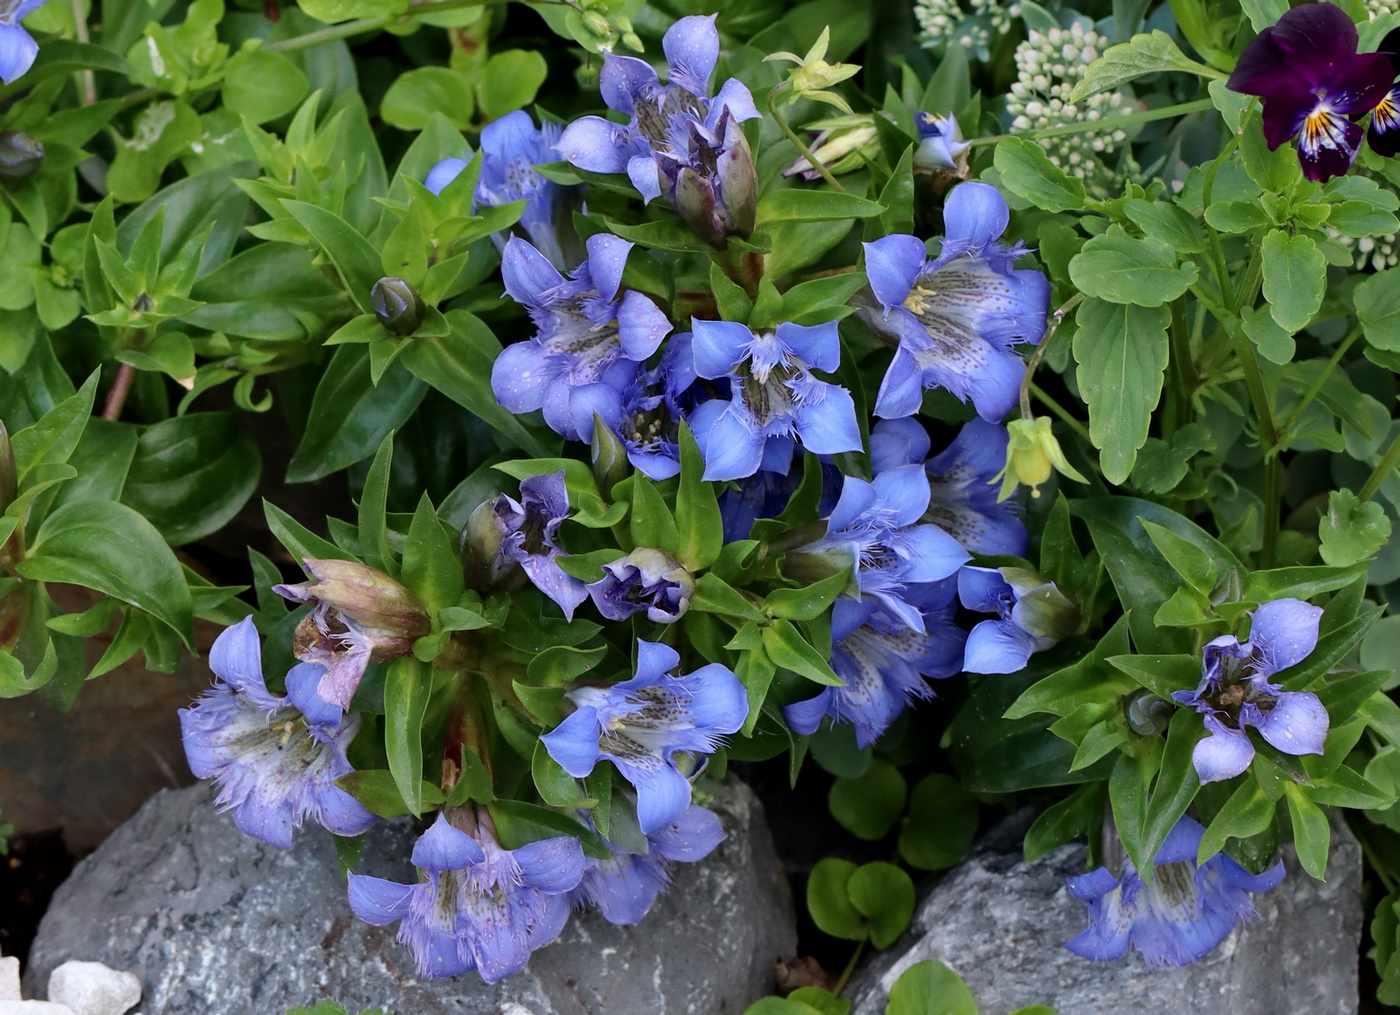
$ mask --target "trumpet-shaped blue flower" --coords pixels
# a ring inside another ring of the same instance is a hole
[[[918,523],[929,505],[930,487],[922,467],[911,465],[884,471],[869,482],[847,475],[838,503],[828,519],[825,537],[794,552],[827,558],[832,564],[852,563],[861,595],[870,595],[914,632],[924,633],[923,614],[910,598],[911,587],[943,580],[956,572],[970,557],[966,550],[936,524]]]
[[[1000,619],[982,621],[973,628],[967,639],[963,669],[971,673],[1013,673],[1023,670],[1032,654],[1049,648],[1077,627],[1080,619],[1080,609],[1051,582],[1032,572],[1016,567],[990,568],[966,566],[958,574],[958,593],[963,606],[973,612],[998,614]]]
[[[965,633],[954,624],[952,581],[917,586],[906,594],[906,601],[921,614],[922,631],[909,628],[906,617],[893,615],[873,601],[838,600],[833,609],[831,667],[846,685],[828,687],[813,698],[783,707],[783,715],[793,731],[806,736],[817,731],[824,716],[836,723],[853,723],[858,746],[863,748],[874,742],[914,700],[934,696],[926,678],[945,678],[958,673],[961,667]]]
[[[567,693],[577,709],[541,739],[551,757],[576,779],[589,776],[600,759],[610,760],[637,791],[637,813],[641,830],[648,835],[676,820],[691,802],[691,786],[676,766],[676,753],[709,754],[717,749],[722,736],[740,730],[749,711],[745,691],[735,674],[721,664],[710,664],[682,677],[673,676],[681,658],[670,646],[639,640],[636,676],[607,688],[581,687]]]
[[[483,980],[491,984],[524,968],[532,951],[557,939],[569,915],[568,893],[578,886],[586,867],[578,839],[562,837],[536,841],[514,850],[505,850],[496,839],[488,817],[483,810],[476,815],[476,836],[465,833],[440,812],[434,824],[417,840],[411,860],[426,876],[417,884],[405,885],[369,876],[349,874],[350,908],[363,920],[378,927],[399,921],[398,940],[412,950],[419,974],[435,978],[454,976],[476,969]]]
[[[734,480],[751,476],[763,466],[786,472],[782,464],[767,465],[764,453],[783,452],[780,456],[790,460],[794,437],[808,450],[821,455],[860,450],[862,445],[852,397],[846,389],[815,378],[811,369],[833,372],[839,367],[840,347],[836,322],[807,327],[789,323],[779,324],[775,332],[756,333],[736,322],[692,320],[695,373],[703,379],[729,378],[731,398],[703,402],[692,414],[691,425],[705,458],[705,480]]]
[[[966,549],[976,554],[1024,556],[1030,540],[1020,516],[1020,505],[1011,500],[999,501],[993,479],[1005,463],[1008,440],[1006,428],[975,418],[964,425],[956,437],[941,453],[926,461],[930,447],[929,435],[915,418],[883,420],[872,429],[870,440],[872,468],[876,473],[911,464],[923,464],[930,483],[930,504],[922,517],[950,534]]]
[[[555,160],[554,146],[560,137],[560,126],[546,120],[537,128],[526,111],[516,110],[483,127],[480,137],[482,161],[474,195],[474,206],[497,207],[522,200],[526,201],[519,224],[534,246],[559,270],[566,270],[567,264],[559,239],[559,229],[568,225],[561,220],[567,206],[568,188],[548,180],[537,171],[535,166]],[[425,188],[439,195],[469,164],[464,158],[448,158],[434,165],[424,179]],[[497,246],[504,246],[504,235],[497,234]]]
[[[497,499],[492,513],[502,534],[499,552],[500,568],[509,560],[518,564],[536,587],[560,606],[567,618],[572,620],[573,610],[588,597],[583,581],[564,572],[557,562],[563,551],[554,541],[558,529],[569,513],[570,509],[563,469],[555,473],[528,477],[520,482],[521,499],[517,501],[502,493]]]
[[[650,479],[659,481],[673,477],[680,472],[678,436],[680,422],[688,417],[687,392],[695,380],[690,333],[678,333],[667,338],[658,366],[649,370],[630,361],[619,361],[625,370],[612,369],[603,381],[574,390],[572,397],[573,411],[583,440],[591,444],[594,413],[622,441],[631,464]]]
[[[644,610],[650,620],[657,623],[674,623],[686,613],[695,589],[695,580],[687,569],[668,553],[652,547],[640,547],[618,560],[602,565],[604,577],[585,586],[599,612],[609,620],[620,621]]]
[[[754,522],[761,518],[773,518],[781,514],[800,485],[802,472],[791,467],[790,457],[786,469],[776,471],[761,467],[753,476],[738,481],[737,487],[729,486],[720,495],[719,500],[725,543],[747,539]],[[818,508],[820,516],[830,515],[837,501],[844,478],[838,468],[826,457],[821,460],[822,478],[822,493]]]
[[[515,236],[506,245],[501,268],[506,291],[517,302],[527,306],[538,331],[532,339],[505,347],[492,366],[492,388],[499,403],[515,414],[542,408],[547,424],[566,438],[577,440],[592,412],[575,406],[575,393],[588,385],[603,382],[620,359],[641,363],[653,354],[671,328],[665,314],[647,297],[636,291],[619,291],[631,243],[607,234],[596,234],[587,240],[588,259],[565,279],[533,245]]]
[[[1217,853],[1198,867],[1195,861],[1204,829],[1195,820],[1184,816],[1179,819],[1155,857],[1152,882],[1145,884],[1111,831],[1106,837],[1105,852],[1109,865],[1068,880],[1068,893],[1088,903],[1090,926],[1065,945],[1071,952],[1098,961],[1124,958],[1130,948],[1138,952],[1149,967],[1182,966],[1199,960],[1216,948],[1236,926],[1256,915],[1249,893],[1267,891],[1279,885],[1285,873],[1282,861],[1260,875],[1251,875],[1230,857]]]
[[[966,153],[970,147],[970,142],[964,141],[958,123],[951,113],[946,117],[920,111],[914,118],[920,142],[915,152],[914,163],[917,168],[929,171],[956,171],[966,167]]]
[[[1203,677],[1195,691],[1174,691],[1173,700],[1198,709],[1209,735],[1194,746],[1193,763],[1203,784],[1231,778],[1248,769],[1256,751],[1243,728],[1253,725],[1271,746],[1289,755],[1322,754],[1330,719],[1318,696],[1310,692],[1288,692],[1268,678],[1304,660],[1316,647],[1322,610],[1297,599],[1282,599],[1261,604],[1253,613],[1249,641],[1242,643],[1229,634],[1210,641],[1203,650]]]
[[[44,4],[47,0],[8,0],[0,10],[0,80],[8,85],[24,75],[34,63],[39,49],[38,44],[21,25],[21,21]]]
[[[215,801],[220,810],[231,811],[235,824],[247,834],[281,848],[291,848],[293,832],[308,815],[336,835],[352,836],[366,831],[377,819],[334,781],[353,771],[344,752],[359,730],[359,716],[342,717],[341,710],[317,698],[316,688],[325,668],[307,663],[298,664],[286,675],[287,697],[274,696],[266,689],[261,666],[261,648],[251,617],[222,632],[211,649],[209,663],[218,680],[194,705],[179,712],[184,747],[191,770],[197,777],[213,779],[220,790]]]
[[[877,395],[875,414],[888,419],[913,415],[920,408],[923,389],[942,387],[964,402],[971,398],[981,418],[998,423],[1014,406],[1025,365],[1011,347],[1018,343],[1038,344],[1045,331],[1050,288],[1042,272],[1012,268],[1024,249],[1019,244],[1008,247],[997,242],[1008,224],[1009,210],[995,187],[976,182],[960,184],[949,193],[944,210],[946,232],[939,257],[929,260],[922,240],[910,235],[891,235],[864,245],[869,284],[883,311],[862,311],[866,323],[897,338],[899,345]]]
[[[608,922],[618,925],[636,925],[647,914],[658,896],[670,884],[670,872],[675,864],[697,862],[709,854],[726,836],[715,813],[693,803],[674,820],[647,836],[648,851],[642,856],[608,842],[614,856],[606,860],[587,858],[587,867],[582,880],[570,897],[576,906],[596,906]]]
[[[1305,3],[1285,12],[1274,26],[1263,29],[1248,45],[1226,84],[1231,90],[1264,98],[1262,126],[1271,151],[1297,136],[1299,161],[1306,178],[1321,181],[1347,173],[1362,140],[1362,127],[1353,121],[1381,104],[1390,90],[1396,76],[1385,54],[1357,54],[1358,31],[1350,15],[1331,2]]]
[[[624,126],[593,115],[583,117],[566,126],[556,148],[568,162],[589,172],[626,173],[646,202],[665,193],[674,205],[678,181],[687,168],[704,182],[718,175],[735,176],[736,167],[725,163],[749,157],[748,173],[753,173],[747,146],[732,134],[728,125],[759,116],[748,89],[734,77],[727,80],[712,99],[707,86],[719,56],[720,42],[713,15],[680,18],[663,36],[663,48],[669,64],[668,84],[662,86],[652,65],[638,58],[606,54],[599,80],[602,96],[608,107],[629,117]],[[694,164],[701,149],[715,157],[715,164],[702,174]],[[724,204],[722,184],[718,203]]]

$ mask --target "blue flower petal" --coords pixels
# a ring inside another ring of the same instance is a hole
[[[636,291],[629,290],[623,295],[617,318],[620,344],[625,357],[638,362],[646,361],[658,348],[671,327],[669,319],[651,299]]]
[[[1257,672],[1260,676],[1270,676],[1300,662],[1314,650],[1317,642],[1322,609],[1297,599],[1289,598],[1263,603],[1253,612],[1249,640],[1249,644],[1260,662]]]
[[[872,470],[875,475],[891,469],[913,464],[923,465],[930,449],[930,440],[927,432],[917,419],[905,418],[883,420],[875,425],[870,434],[870,454]]]
[[[511,236],[502,255],[502,277],[506,291],[513,300],[528,307],[544,306],[544,297],[557,289],[566,281],[559,271],[529,242],[517,236]]]
[[[405,917],[410,912],[415,886],[401,884],[374,877],[349,873],[348,878],[348,895],[351,909],[360,919],[374,926],[383,926]]]
[[[632,243],[607,233],[596,233],[585,242],[589,276],[600,295],[609,302],[613,301],[620,287]]]
[[[895,234],[864,244],[867,277],[877,300],[887,309],[901,307],[913,286],[923,271],[927,262],[927,254],[923,241],[911,235]]]
[[[679,817],[650,836],[650,848],[666,860],[689,863],[701,860],[727,837],[717,815],[702,806],[692,804]]]
[[[974,612],[1000,614],[1008,600],[1014,596],[1011,587],[1002,576],[999,569],[969,565],[958,572],[958,596],[963,607]]]
[[[902,559],[900,574],[902,581],[909,583],[937,582],[956,573],[970,558],[966,550],[944,531],[935,525],[927,524],[914,526],[902,532],[894,543]]]
[[[810,401],[797,411],[794,425],[803,445],[807,450],[817,454],[833,454],[862,450],[861,434],[852,397],[846,389],[835,385],[825,385],[821,401]],[[928,488],[924,481],[925,494]]]
[[[619,685],[628,690],[652,685],[661,680],[665,675],[674,671],[680,665],[680,656],[673,647],[660,642],[636,639],[637,661],[635,676]]]
[[[1277,695],[1273,707],[1252,723],[1270,745],[1282,752],[1295,755],[1322,754],[1329,726],[1329,714],[1317,696],[1310,692],[1285,692]]]
[[[663,35],[663,47],[670,69],[670,83],[679,84],[697,96],[703,98],[708,96],[708,83],[720,53],[720,40],[715,24],[716,14],[687,16],[676,21]]]
[[[38,45],[25,29],[17,24],[0,23],[0,80],[8,85],[24,75],[33,64],[39,49]]]
[[[377,822],[378,818],[347,792],[331,783],[317,786],[313,790],[315,798],[314,816],[320,825],[336,835],[349,837],[364,833]]]
[[[317,693],[318,686],[325,672],[325,667],[319,664],[302,662],[293,667],[286,676],[285,681],[290,703],[300,711],[309,722],[333,725],[339,723],[343,715],[342,709],[321,699]]]
[[[637,816],[641,832],[649,835],[673,821],[691,804],[691,786],[687,779],[671,766],[656,759],[656,764],[644,765],[622,761],[615,761],[619,769],[637,791]]]
[[[946,235],[945,243],[951,241],[978,251],[994,242],[1005,232],[1009,219],[1009,209],[998,190],[989,184],[977,182],[967,182],[954,187],[945,201],[944,216]]]
[[[529,930],[525,914],[517,912],[508,894],[497,897],[484,897],[471,914],[472,933],[469,940],[470,950],[480,976],[489,985],[522,970],[528,962],[530,954]]]
[[[923,397],[923,386],[920,368],[911,352],[902,345],[896,351],[892,361],[880,385],[874,410],[875,415],[883,419],[910,417],[921,409]]]
[[[635,102],[637,97],[654,91],[659,85],[659,80],[655,71],[648,62],[635,57],[614,55],[610,53],[604,56],[604,64],[599,76],[599,88],[605,103],[612,109],[629,114],[635,112]]]
[[[837,322],[833,321],[812,326],[802,326],[792,323],[780,323],[776,329],[776,336],[785,345],[808,367],[830,373],[836,372],[840,364],[840,341]]]
[[[706,467],[702,477],[707,481],[737,480],[751,476],[758,471],[764,452],[764,439],[761,433],[747,425],[740,415],[741,410],[729,403],[727,409],[718,416],[709,430],[704,454]]]
[[[701,378],[714,379],[730,375],[738,363],[746,357],[754,340],[753,333],[744,325],[735,322],[692,319],[692,346],[695,372]]]
[[[871,482],[883,510],[889,512],[889,524],[896,527],[911,526],[918,521],[927,509],[930,497],[930,488],[926,473],[921,465],[911,464],[879,472]]]
[[[578,840],[570,837],[559,837],[531,842],[515,850],[511,853],[520,868],[521,883],[531,888],[551,894],[567,892],[575,888],[583,877],[585,866],[585,858]]]
[[[684,681],[693,696],[689,705],[683,707],[696,727],[710,734],[733,734],[744,725],[749,710],[745,688],[734,673],[722,664],[711,663],[685,676]]]
[[[831,534],[847,529],[854,525],[860,517],[872,509],[877,501],[877,495],[874,487],[871,483],[854,476],[845,476],[843,482],[841,492],[838,500],[828,519],[827,533]]]
[[[757,118],[761,115],[755,104],[750,91],[740,80],[731,77],[724,82],[710,103],[710,112],[706,119],[706,124],[712,131],[716,129],[720,116],[727,111],[735,123]]]
[[[987,620],[976,625],[969,634],[964,650],[964,668],[966,672],[987,674],[996,673],[1015,673],[1024,669],[1035,648],[1035,641],[1030,635],[1009,622],[993,620]]]
[[[660,173],[653,156],[649,154],[639,154],[627,159],[626,172],[633,185],[642,197],[645,204],[660,196],[662,191]]]
[[[568,163],[586,171],[600,173],[623,173],[627,166],[628,153],[619,136],[621,129],[618,125],[597,116],[584,116],[567,125],[564,129],[555,148]]]
[[[482,847],[469,835],[450,824],[440,811],[435,821],[419,838],[415,844],[411,856],[414,865],[425,870],[440,872],[465,869],[470,865],[484,862],[486,858]]]
[[[1193,764],[1202,783],[1214,782],[1232,778],[1248,769],[1256,751],[1244,732],[1226,726],[1212,714],[1205,714],[1202,720],[1210,735],[1198,742],[1193,749]]]
[[[785,721],[792,730],[800,735],[812,735],[820,727],[821,721],[827,714],[834,689],[829,688],[810,699],[783,706],[782,710]]]
[[[541,736],[541,740],[550,756],[567,772],[576,778],[583,778],[591,774],[599,759],[599,717],[596,709],[591,706],[582,706],[568,716],[553,730]]]
[[[282,700],[267,691],[262,672],[260,642],[252,618],[248,617],[221,633],[210,650],[209,661],[210,669],[230,686],[261,707],[271,709],[281,705]]]
[[[564,572],[552,555],[537,554],[529,556],[521,562],[522,569],[538,589],[560,606],[566,618],[572,620],[573,612],[588,596],[582,581]]]
[[[458,177],[468,164],[466,160],[459,158],[449,158],[439,162],[432,167],[425,176],[424,183],[425,188],[435,195],[439,195],[450,183]]]
[[[293,827],[299,823],[294,815],[290,801],[278,795],[273,788],[262,782],[257,785],[240,801],[233,806],[230,813],[235,825],[247,835],[283,849],[291,849]]]

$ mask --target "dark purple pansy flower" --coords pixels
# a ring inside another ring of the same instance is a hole
[[[1400,152],[1400,83],[1393,86],[1374,108],[1367,136],[1371,149],[1389,158]],[[1381,44],[1378,52],[1389,59],[1392,75],[1400,77],[1400,29],[1394,29],[1386,35]]]
[[[1286,12],[1277,24],[1260,32],[1245,50],[1227,84],[1232,91],[1263,97],[1263,130],[1271,151],[1296,136],[1300,163],[1306,177],[1320,182],[1346,173],[1355,157],[1364,131],[1353,119],[1373,110],[1387,95],[1396,77],[1389,60],[1382,54],[1357,54],[1358,31],[1350,16],[1333,3],[1305,3]]]
[[[1192,761],[1203,784],[1228,779],[1248,770],[1256,750],[1243,728],[1253,725],[1266,742],[1281,752],[1295,755],[1322,754],[1330,717],[1315,693],[1286,690],[1268,678],[1304,660],[1316,647],[1322,610],[1297,599],[1281,599],[1261,604],[1253,613],[1249,641],[1241,643],[1231,634],[1215,638],[1203,648],[1203,679],[1194,691],[1183,690],[1172,693],[1174,701],[1197,708],[1210,735],[1195,744]]]

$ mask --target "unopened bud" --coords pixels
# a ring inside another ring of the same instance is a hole
[[[12,178],[24,178],[30,176],[41,167],[45,152],[44,145],[26,133],[17,131],[0,132],[0,176]]]
[[[724,143],[725,149],[716,162],[720,193],[720,212],[728,234],[746,238],[755,230],[758,195],[758,183],[751,151],[745,135],[737,122],[730,117],[725,126]]]
[[[10,440],[3,421],[0,421],[0,512],[4,511],[14,500],[17,494],[17,471]]]
[[[963,141],[959,125],[953,116],[942,117],[921,111],[914,119],[921,142],[914,154],[914,165],[916,169],[928,172],[954,172],[965,176],[967,172],[967,153],[971,146],[969,142]]]
[[[583,24],[591,34],[602,39],[611,39],[614,33],[613,28],[606,17],[594,9],[582,12],[581,17]]]
[[[626,447],[614,431],[606,425],[598,414],[594,412],[591,445],[593,472],[601,494],[605,498],[609,498],[615,484],[627,476],[630,464]]]
[[[1015,419],[1007,424],[1008,440],[1006,464],[994,479],[1003,479],[998,501],[1004,500],[1012,494],[1019,485],[1031,486],[1033,495],[1039,497],[1038,487],[1049,479],[1052,471],[1058,471],[1069,478],[1081,483],[1088,482],[1066,459],[1054,434],[1048,416],[1032,419]]]
[[[466,585],[483,595],[496,587],[516,566],[514,560],[502,552],[505,539],[514,529],[510,519],[502,517],[502,511],[514,513],[508,498],[499,495],[480,504],[472,513],[462,531],[460,550]]]
[[[1152,736],[1161,734],[1168,726],[1173,708],[1172,703],[1145,689],[1139,689],[1127,698],[1125,705],[1125,714],[1128,726],[1133,733],[1143,736]]]
[[[285,597],[300,602],[315,602],[339,613],[344,620],[362,629],[377,645],[401,647],[404,653],[411,650],[412,642],[430,632],[431,625],[427,610],[409,589],[385,573],[359,562],[333,559],[308,559],[303,560],[304,569],[312,576],[312,581],[291,585],[278,585],[274,590]]]
[[[398,336],[406,336],[413,333],[421,325],[424,314],[424,307],[414,288],[404,279],[396,277],[382,277],[374,285],[371,291],[371,302],[377,319],[389,331]]]
[[[1082,615],[1079,606],[1062,592],[1053,582],[1034,572],[1014,567],[999,568],[1001,576],[1015,592],[1016,600],[1011,612],[1012,623],[1036,637],[1057,641],[1075,632],[1079,626]]]

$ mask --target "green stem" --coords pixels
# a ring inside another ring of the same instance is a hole
[[[1056,416],[1069,426],[1077,435],[1086,442],[1092,444],[1088,430],[1083,423],[1072,415],[1052,397],[1037,385],[1031,384],[1030,389],[1031,393]]]
[[[1391,445],[1357,496],[1363,502],[1367,501],[1374,496],[1384,482],[1395,470],[1400,461],[1400,436]]]
[[[1143,110],[1122,116],[1105,118],[1094,121],[1086,121],[1017,134],[1005,134],[988,136],[972,139],[969,145],[976,146],[996,143],[1014,136],[1032,140],[1038,140],[1093,131],[1109,130],[1212,109],[1214,104],[1212,99],[1203,99],[1151,110]]]
[[[803,140],[788,124],[778,112],[774,100],[788,85],[784,83],[775,87],[767,96],[767,109],[786,138],[795,145],[801,155],[818,174],[836,191],[844,193],[844,188],[821,162],[815,156]]]
[[[836,983],[831,990],[834,995],[839,996],[845,988],[854,972],[859,959],[863,952],[866,943],[863,939],[857,945]]]
[[[1210,253],[1217,284],[1223,301],[1230,302],[1234,294],[1229,284],[1229,277],[1219,232],[1206,223],[1206,227],[1210,243]],[[1240,142],[1240,135],[1236,134],[1230,140],[1217,158],[1212,161],[1204,179],[1202,193],[1202,208],[1211,207],[1214,182],[1220,168],[1233,154]],[[1238,309],[1238,303],[1228,309],[1233,312]]]
[[[1275,560],[1281,517],[1281,461],[1277,455],[1267,456],[1265,463],[1265,487],[1264,498],[1266,514],[1264,520],[1263,544],[1261,550],[1261,566],[1266,569],[1273,567]]]
[[[1174,401],[1177,416],[1176,425],[1180,426],[1189,416],[1191,398],[1199,385],[1199,381],[1193,356],[1185,319],[1186,311],[1184,300],[1179,300],[1173,303],[1170,330],[1171,358],[1178,377]]]
[[[1048,349],[1055,333],[1064,318],[1084,300],[1084,293],[1076,293],[1052,314],[1046,331],[1029,361],[1020,386],[1019,401],[1023,419],[1030,420],[1034,417],[1030,404],[1030,393],[1035,372]]]
[[[324,43],[344,39],[383,27],[396,19],[381,17],[377,18],[364,18],[329,26],[318,30],[294,37],[264,44],[263,49],[269,52],[285,52],[302,50]],[[461,3],[455,6],[466,6]]]
[[[1294,408],[1281,428],[1281,435],[1286,438],[1307,408],[1320,392],[1338,365],[1343,355],[1362,334],[1362,328],[1359,324],[1341,340],[1327,364]]]

